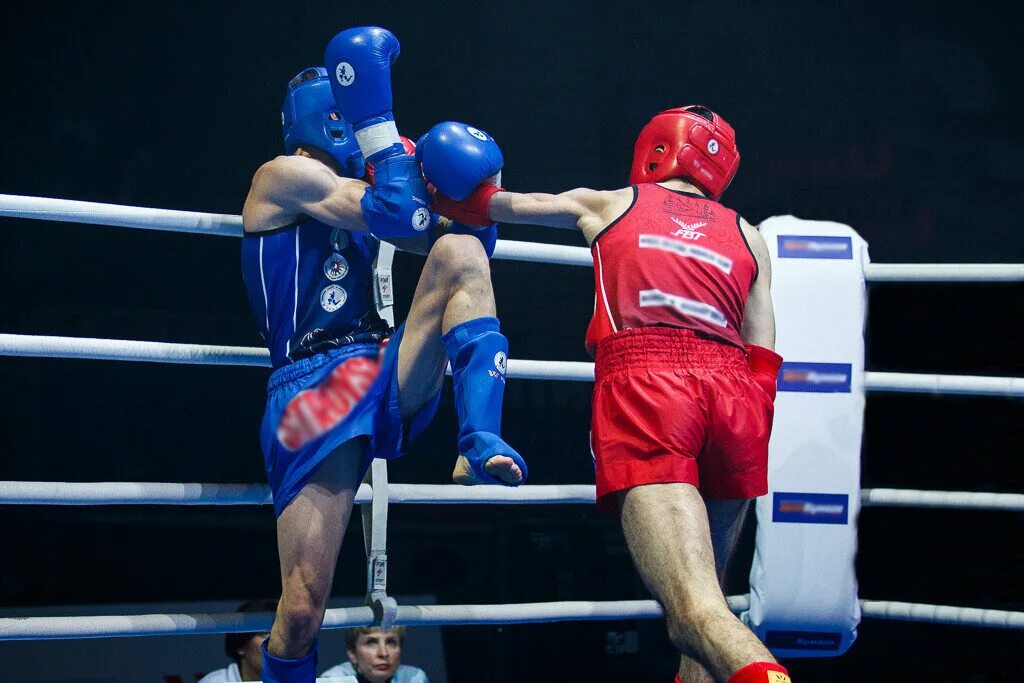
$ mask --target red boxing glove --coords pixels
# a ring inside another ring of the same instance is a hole
[[[485,227],[490,226],[493,222],[488,216],[490,203],[493,195],[504,190],[497,183],[497,175],[482,182],[465,200],[457,201],[445,195],[428,183],[428,191],[431,196],[434,210],[443,216],[468,225]]]
[[[745,345],[748,358],[748,365],[754,380],[763,391],[774,401],[776,397],[778,373],[784,359],[772,350],[756,345]]]
[[[375,173],[373,163],[365,163],[365,173],[364,181],[370,185],[375,185]],[[410,139],[404,136],[400,136],[401,141],[406,154],[413,156],[415,156],[415,143]]]

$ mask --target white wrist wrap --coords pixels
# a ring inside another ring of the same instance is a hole
[[[364,157],[368,158],[384,149],[397,143],[402,144],[394,121],[386,121],[372,125],[355,132],[356,139]]]

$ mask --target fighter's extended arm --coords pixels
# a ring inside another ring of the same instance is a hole
[[[775,320],[771,294],[771,264],[767,246],[763,238],[757,230],[744,220],[740,218],[742,232],[757,262],[758,274],[746,301],[740,333],[748,355],[748,363],[755,380],[774,401],[777,377],[783,358],[774,352],[775,340]]]
[[[498,222],[530,224],[569,229],[582,229],[589,240],[608,222],[606,214],[625,196],[627,205],[633,196],[630,189],[608,192],[580,188],[559,194],[507,192],[500,187],[499,179],[504,160],[498,144],[484,131],[462,123],[448,121],[437,124],[417,143],[416,151],[426,177],[433,187],[432,196],[434,209],[443,215],[469,226],[486,226]]]
[[[351,231],[364,232],[368,230],[361,205],[361,201],[368,185],[362,181],[340,177],[323,163],[306,157],[293,155],[278,157],[266,163],[257,170],[243,208],[243,222],[246,232],[255,233],[271,230],[291,224],[304,215],[329,225]]]
[[[488,216],[492,221],[510,223],[540,225],[550,227],[582,230],[586,234],[589,229],[600,226],[604,215],[616,199],[617,192],[600,191],[583,188],[578,188],[559,194],[500,192],[493,195],[488,206]]]

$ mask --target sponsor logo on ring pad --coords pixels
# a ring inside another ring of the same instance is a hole
[[[844,525],[848,523],[849,511],[849,498],[847,494],[834,494],[791,492],[773,492],[772,521],[776,523],[792,523],[835,524]]]
[[[851,393],[852,365],[848,363],[784,362],[780,370],[777,385],[778,391],[825,393]]]
[[[833,259],[842,259],[849,260],[853,258],[852,242],[851,237],[823,236],[778,235],[778,257],[784,258]]]

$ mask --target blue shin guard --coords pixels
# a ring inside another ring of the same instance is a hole
[[[314,641],[312,648],[308,654],[298,659],[284,659],[273,656],[267,650],[268,637],[261,645],[263,660],[262,682],[267,683],[313,683],[316,678],[318,659],[318,642]]]
[[[503,396],[506,376],[508,343],[500,331],[499,321],[492,317],[481,317],[455,325],[441,338],[451,363],[459,425],[459,452],[466,457],[475,475],[482,481],[488,483],[518,486],[500,481],[487,473],[484,466],[491,457],[502,455],[510,457],[521,469],[523,476],[521,483],[527,478],[527,467],[522,457],[500,438]]]

